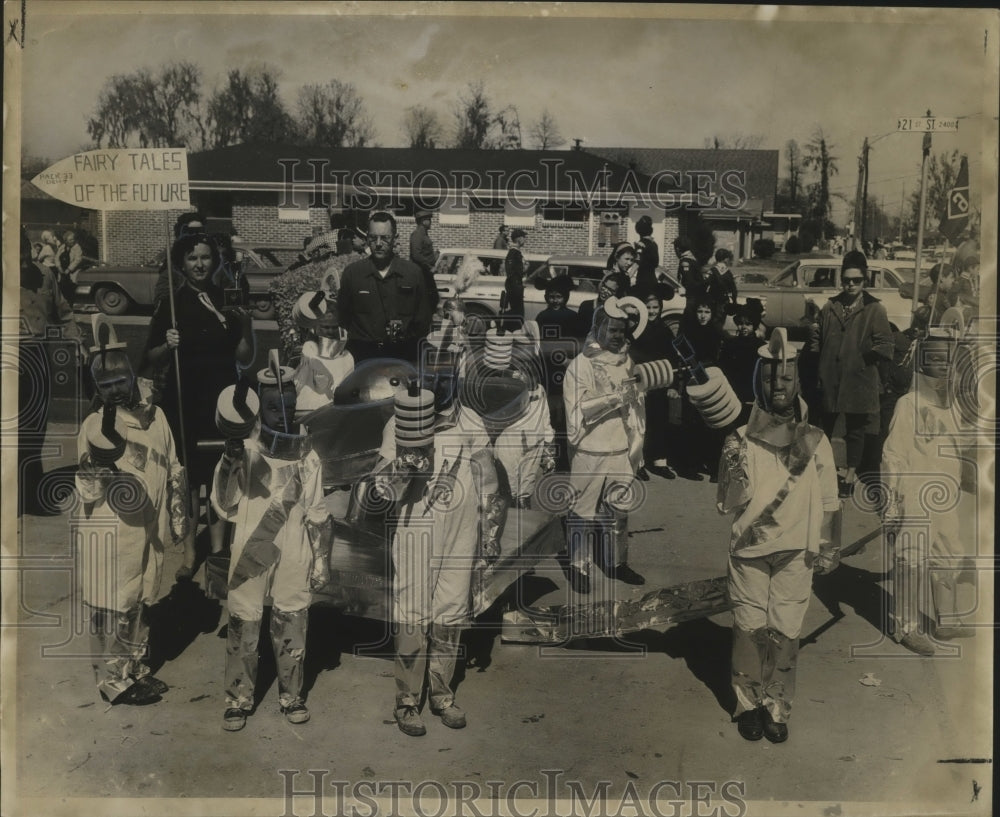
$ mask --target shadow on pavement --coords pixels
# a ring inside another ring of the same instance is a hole
[[[666,630],[658,640],[657,647],[671,657],[683,659],[692,675],[705,685],[715,697],[720,707],[729,715],[734,711],[736,702],[731,684],[730,661],[732,646],[732,632],[730,628],[718,625],[708,619],[698,619],[678,624]]]
[[[832,573],[814,576],[813,589],[816,597],[837,620],[845,615],[840,605],[846,605],[880,632],[886,631],[884,617],[889,605],[889,595],[879,583],[887,578],[884,573],[867,570],[843,563]],[[804,637],[802,643],[813,643],[819,632]]]
[[[200,635],[213,632],[218,626],[223,608],[219,601],[208,598],[200,585],[189,580],[174,584],[169,593],[149,608],[150,634],[150,665],[155,673],[165,662],[177,659]]]

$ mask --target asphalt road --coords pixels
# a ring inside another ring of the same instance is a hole
[[[154,670],[171,688],[161,703],[146,708],[108,707],[95,691],[76,587],[71,516],[56,509],[50,516],[4,516],[6,586],[5,642],[17,672],[5,672],[7,750],[3,759],[23,814],[104,814],[114,807],[121,813],[265,814],[410,813],[419,788],[422,814],[462,813],[456,797],[476,795],[502,801],[499,812],[480,802],[480,813],[568,814],[598,795],[593,814],[616,813],[619,797],[640,799],[623,814],[988,814],[992,800],[989,721],[992,666],[988,570],[963,587],[962,601],[983,629],[953,655],[928,659],[913,656],[879,635],[887,601],[886,561],[875,514],[849,500],[843,509],[842,544],[868,543],[830,576],[817,578],[802,637],[796,702],[787,744],[746,743],[730,721],[729,614],[629,634],[623,642],[584,638],[553,647],[506,644],[499,637],[500,608],[483,615],[463,638],[469,665],[457,678],[457,699],[468,713],[469,727],[450,731],[428,713],[425,738],[405,738],[392,721],[394,686],[386,623],[344,616],[329,608],[312,608],[305,677],[311,722],[293,727],[279,713],[266,635],[257,710],[239,734],[222,731],[225,606],[204,596],[204,571],[188,586],[171,583],[180,551],[166,553],[160,601],[152,608]],[[617,598],[630,599],[647,590],[725,574],[729,522],[714,511],[714,484],[654,478],[631,522],[631,564],[648,578],[644,589],[611,583]],[[54,421],[50,426],[45,490],[67,501],[77,426]],[[549,558],[522,584],[524,596],[559,603],[572,599],[557,563]],[[989,542],[988,511],[964,494],[963,539],[976,557],[976,542]],[[145,338],[144,318],[119,320],[120,334],[134,353]],[[319,779],[322,795],[285,800],[287,787],[311,791]],[[375,810],[365,801],[379,786],[384,798]],[[258,352],[264,349],[274,325],[261,327]],[[440,812],[434,797],[448,798]]]

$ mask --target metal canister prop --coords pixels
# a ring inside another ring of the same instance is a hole
[[[633,368],[633,379],[642,391],[667,388],[674,382],[674,371],[670,362],[666,359],[660,359],[637,364]]]
[[[723,428],[739,418],[742,406],[739,400],[722,371],[716,367],[708,367],[704,370],[707,377],[706,383],[688,382],[687,393],[692,403],[710,428]]]
[[[484,359],[487,366],[497,370],[505,370],[510,367],[515,336],[508,332],[501,333],[492,328],[486,334],[485,352]]]
[[[433,462],[435,414],[435,399],[433,391],[420,388],[419,383],[412,382],[406,391],[397,392],[394,399],[395,435],[397,458],[405,458],[415,462],[425,457],[429,467]]]

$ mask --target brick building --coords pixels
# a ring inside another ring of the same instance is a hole
[[[491,247],[501,223],[528,230],[527,251],[550,254],[601,254],[619,240],[635,240],[634,224],[643,214],[652,216],[655,239],[663,251],[699,211],[718,217],[719,228],[735,223],[738,232],[772,206],[777,179],[777,151],[657,151],[617,148],[563,151],[366,148],[339,149],[273,145],[241,145],[193,154],[188,158],[192,205],[210,218],[214,229],[235,232],[249,245],[297,250],[313,235],[331,229],[365,223],[372,209],[390,209],[400,224],[400,247],[406,248],[416,208],[434,211],[431,234],[436,247]],[[120,264],[145,262],[164,246],[167,227],[181,211],[167,213],[111,212],[97,214],[95,229],[104,262]]]

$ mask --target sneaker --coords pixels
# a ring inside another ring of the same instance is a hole
[[[287,706],[281,706],[281,712],[284,714],[287,721],[294,724],[299,724],[307,722],[310,718],[310,714],[305,704],[301,701],[296,701]]]
[[[156,695],[162,695],[169,691],[169,687],[166,683],[152,675],[146,675],[136,679],[135,685],[142,685]]]
[[[628,565],[624,563],[615,567],[611,573],[612,577],[627,584],[637,586],[644,585],[646,581],[644,577],[636,572]]]
[[[899,643],[909,650],[917,654],[925,656],[931,656],[935,654],[936,650],[934,644],[926,636],[916,632],[906,633],[901,639]]]
[[[246,724],[247,714],[243,709],[232,707],[225,710],[223,718],[223,730],[232,732],[238,731],[244,728]]]
[[[764,715],[763,733],[769,742],[774,743],[781,743],[788,739],[788,731],[787,724],[774,721],[769,711],[765,709],[763,713]]]
[[[465,727],[467,723],[465,714],[463,710],[455,704],[453,703],[442,709],[432,709],[433,714],[439,716],[443,724],[448,727],[454,729],[460,729]]]
[[[591,590],[589,576],[581,571],[578,567],[570,565],[567,569],[567,575],[571,588],[577,593],[583,595],[589,594]]]
[[[745,739],[749,741],[758,741],[763,737],[764,731],[764,723],[763,710],[759,707],[752,710],[748,710],[740,714],[737,718],[738,733]]]
[[[426,734],[426,729],[418,711],[416,706],[402,706],[395,709],[395,717],[399,730],[408,736],[422,736]]]

